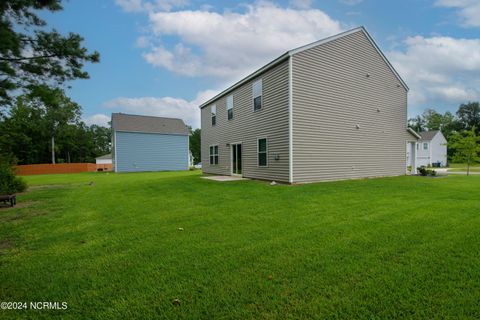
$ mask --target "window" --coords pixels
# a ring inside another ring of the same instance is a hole
[[[233,95],[228,95],[226,101],[227,110],[227,114],[228,120],[234,119],[233,118]]]
[[[428,143],[423,143],[423,148],[424,150],[428,150]]]
[[[218,165],[219,156],[218,155],[218,145],[214,145],[216,146],[210,146],[209,159],[210,157],[210,165]]]
[[[259,110],[262,108],[262,81],[261,79],[253,83],[253,88],[252,86],[253,93],[253,97],[254,111]]]
[[[211,106],[211,120],[212,126],[215,126],[216,124],[216,106],[215,104]]]
[[[416,147],[416,149],[419,150],[419,144],[417,142]]]
[[[267,166],[267,139],[265,138],[260,138],[262,139],[258,139],[257,145],[258,151],[258,166]]]

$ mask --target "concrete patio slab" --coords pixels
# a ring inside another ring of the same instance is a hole
[[[241,177],[233,176],[204,176],[201,178],[209,180],[222,182],[231,181],[249,180],[249,179]]]

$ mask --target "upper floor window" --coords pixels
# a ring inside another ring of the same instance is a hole
[[[253,93],[253,97],[254,111],[259,110],[262,108],[262,81],[261,79],[253,83],[253,88],[252,86]]]
[[[258,139],[257,145],[258,151],[258,166],[267,166],[267,139],[265,138],[260,138],[262,139]]]
[[[233,118],[233,95],[229,95],[226,100],[227,114],[228,120],[234,119]]]
[[[215,126],[216,124],[216,106],[215,104],[211,106],[211,122],[212,126]]]
[[[428,150],[428,143],[423,143],[423,148],[424,150]]]

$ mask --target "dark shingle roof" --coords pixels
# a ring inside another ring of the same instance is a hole
[[[105,155],[104,155],[94,158],[97,159],[112,159],[111,153]]]
[[[182,135],[189,135],[189,131],[182,119],[146,116],[134,115],[119,113],[112,113],[112,129],[116,131],[138,132],[151,133],[173,134]]]
[[[435,135],[439,132],[438,130],[434,130],[432,131],[420,132],[421,139],[419,140],[432,140]]]

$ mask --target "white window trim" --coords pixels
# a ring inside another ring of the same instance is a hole
[[[261,137],[257,138],[257,153],[256,151],[257,157],[257,167],[262,168],[268,167],[269,165],[268,156],[269,144],[268,137]],[[266,148],[265,152],[266,156],[266,165],[259,165],[259,140],[261,140],[264,139],[266,140]]]
[[[234,98],[233,94],[231,94],[226,97],[226,105],[227,115],[227,119],[228,121],[233,120],[234,116],[233,114],[234,104]],[[228,107],[228,101],[231,96],[231,99],[232,103],[231,108]],[[232,118],[230,119],[228,114],[230,109],[233,111],[232,112]]]
[[[428,150],[429,148],[429,144],[426,142],[424,142],[422,148],[423,146],[423,150]],[[426,149],[425,147],[426,145]]]
[[[216,104],[212,104],[210,108],[211,122],[211,123],[210,123],[212,127],[217,125],[217,119],[218,121],[217,115],[217,111]],[[213,114],[212,109],[214,106],[215,108],[215,114]],[[212,120],[215,116],[215,124],[212,123],[213,122]]]
[[[209,145],[209,162],[209,166],[217,166],[220,164],[210,163],[210,159],[212,155],[213,156],[215,157],[215,154],[218,158],[218,163],[219,161],[219,145],[217,144],[213,144],[215,145]],[[217,154],[214,153],[215,152],[215,147],[217,147]],[[213,153],[211,153],[210,152],[210,151],[213,146]],[[214,160],[213,162],[215,162]]]
[[[264,79],[260,78],[258,79],[252,83],[252,107],[254,112],[256,112],[262,110],[263,110],[264,105],[263,96],[263,80]],[[261,88],[260,95],[255,96],[254,93],[254,87],[256,83],[257,83],[260,82],[261,84]],[[259,109],[255,109],[255,105],[254,101],[256,97],[260,97],[259,96],[261,97],[261,106]]]

